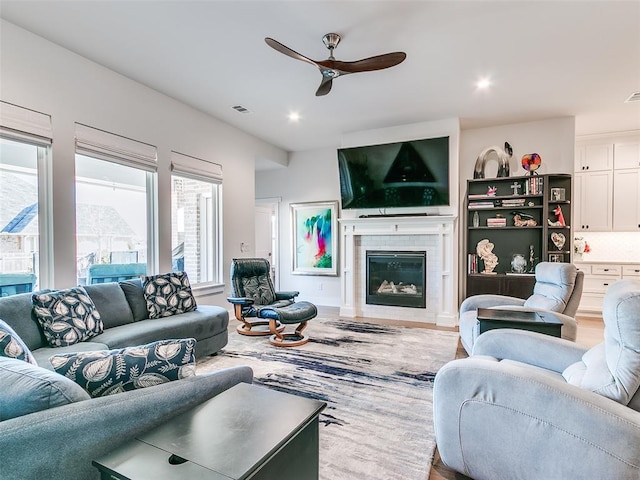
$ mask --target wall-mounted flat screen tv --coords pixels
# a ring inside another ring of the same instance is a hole
[[[342,208],[349,209],[415,207],[450,206],[449,183],[449,136],[409,141],[338,149],[338,161]]]

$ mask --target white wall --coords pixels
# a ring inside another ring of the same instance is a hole
[[[74,123],[78,122],[156,146],[158,150],[159,271],[171,270],[170,155],[171,150],[222,164],[224,177],[223,193],[224,217],[224,280],[228,281],[230,258],[240,256],[240,242],[254,244],[254,163],[256,158],[269,158],[278,163],[286,163],[286,152],[160,93],[2,20],[0,26],[0,100],[51,115],[53,130],[53,197],[54,287],[61,288],[76,284],[74,183],[75,167]],[[208,303],[228,306],[224,295],[220,294],[198,299]]]
[[[279,230],[281,259],[279,267],[282,290],[295,289],[301,292],[300,298],[309,300],[321,305],[335,306],[340,304],[340,279],[329,277],[304,277],[290,275],[291,268],[289,203],[340,199],[336,147],[291,154],[288,168],[256,172],[256,198],[281,197]],[[466,192],[466,179],[472,179],[476,160],[481,151],[492,145],[503,146],[507,140],[513,148],[513,156],[510,162],[510,176],[519,176],[527,173],[521,168],[520,160],[524,154],[537,152],[542,158],[542,165],[538,173],[573,173],[575,137],[575,117],[561,117],[547,120],[460,131],[459,137],[459,151],[454,158],[458,161],[456,179],[459,185],[457,206],[459,218],[458,225],[464,225],[464,196]],[[437,136],[456,129],[451,119],[438,122],[426,122],[418,124],[350,134],[344,136],[343,146],[380,142],[404,140],[408,138],[416,138],[415,133]],[[464,228],[458,228],[459,256],[464,254]],[[487,177],[495,176],[498,162],[489,162],[485,171]],[[465,277],[465,262],[458,261],[461,288]],[[460,287],[460,298],[463,291]]]
[[[295,290],[302,292],[298,298],[323,306],[340,306],[340,277],[292,275],[292,254],[291,249],[292,239],[290,209],[289,204],[302,202],[340,200],[340,194],[338,178],[337,152],[335,148],[290,153],[288,168],[257,172],[256,177],[256,198],[280,197],[279,210],[279,261],[277,267],[280,291]]]

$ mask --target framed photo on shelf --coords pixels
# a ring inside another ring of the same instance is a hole
[[[551,188],[551,191],[550,189],[551,194],[550,201],[554,202],[557,201],[565,201],[566,199],[566,192],[564,188]]]
[[[559,254],[555,253],[553,254],[549,254],[548,256],[548,260],[549,262],[562,263],[564,260],[564,254]]]
[[[292,274],[338,276],[337,227],[338,201],[327,201],[323,202],[290,203],[292,236]]]

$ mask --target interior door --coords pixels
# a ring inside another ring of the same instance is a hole
[[[273,209],[271,205],[255,205],[255,256],[259,258],[265,258],[270,262],[272,279],[275,285],[275,261],[273,253],[274,237],[273,214]]]

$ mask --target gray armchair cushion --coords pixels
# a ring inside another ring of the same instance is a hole
[[[562,313],[565,309],[569,301],[575,286],[577,271],[573,264],[541,262],[537,265],[535,273],[536,281],[534,288],[533,295],[527,299],[524,304],[525,308],[535,308],[553,311]]]
[[[603,317],[605,324],[604,342],[585,353],[582,360],[568,367],[563,374],[568,383],[587,389],[638,410],[640,406],[630,402],[640,387],[640,281],[622,280],[610,286],[604,298]]]
[[[0,385],[2,385],[2,391],[0,395],[0,422],[5,420],[71,403],[90,399],[89,395],[79,386],[72,381],[56,373],[18,359],[0,357]]]

